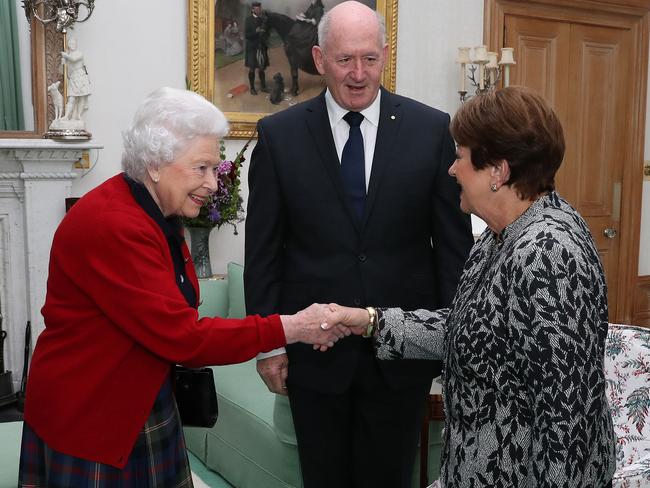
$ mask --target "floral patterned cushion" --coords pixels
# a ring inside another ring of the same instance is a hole
[[[617,470],[614,477],[613,486],[623,488],[650,488],[650,329],[625,325],[610,324],[607,338],[605,354],[605,372],[607,380],[607,390],[617,438]]]

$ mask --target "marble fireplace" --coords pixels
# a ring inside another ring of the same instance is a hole
[[[4,348],[5,369],[12,371],[12,379],[15,391],[19,391],[22,374],[26,323],[30,320],[32,332],[31,339],[32,349],[38,334],[45,328],[40,312],[45,297],[50,247],[54,233],[65,213],[65,199],[71,195],[72,181],[80,175],[80,171],[74,169],[74,163],[80,159],[84,151],[102,148],[92,141],[77,143],[64,143],[43,139],[0,139],[0,311],[3,317],[2,329],[7,332]]]

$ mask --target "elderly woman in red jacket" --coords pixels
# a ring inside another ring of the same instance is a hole
[[[219,163],[219,139],[227,133],[227,123],[223,114],[205,99],[189,91],[164,88],[153,92],[136,111],[132,127],[124,132],[123,173],[114,176],[83,197],[64,218],[55,235],[52,245],[46,301],[42,311],[46,327],[36,345],[28,379],[19,486],[126,486],[177,487],[192,486],[184,440],[169,376],[175,362],[192,367],[243,362],[260,353],[297,341],[331,345],[346,333],[343,329],[321,327],[325,310],[316,304],[292,316],[250,316],[243,319],[198,318],[198,283],[183,235],[180,217],[195,217],[211,193],[217,189],[216,168]]]

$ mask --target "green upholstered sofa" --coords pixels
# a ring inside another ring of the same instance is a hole
[[[286,398],[270,393],[256,372],[255,359],[238,365],[213,367],[219,403],[219,419],[212,429],[185,427],[187,447],[199,459],[236,488],[277,488],[302,487],[296,442],[289,405]],[[201,315],[216,315],[236,318],[245,316],[243,288],[242,266],[230,263],[226,279],[201,280]],[[429,435],[429,480],[437,479],[439,467],[441,423],[431,423]],[[419,487],[419,457],[414,465],[413,488]]]

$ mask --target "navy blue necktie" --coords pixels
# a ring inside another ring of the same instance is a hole
[[[364,145],[360,127],[364,117],[361,113],[350,111],[343,117],[350,126],[348,139],[343,149],[341,159],[341,177],[352,206],[360,221],[364,212],[366,195],[365,170]]]

